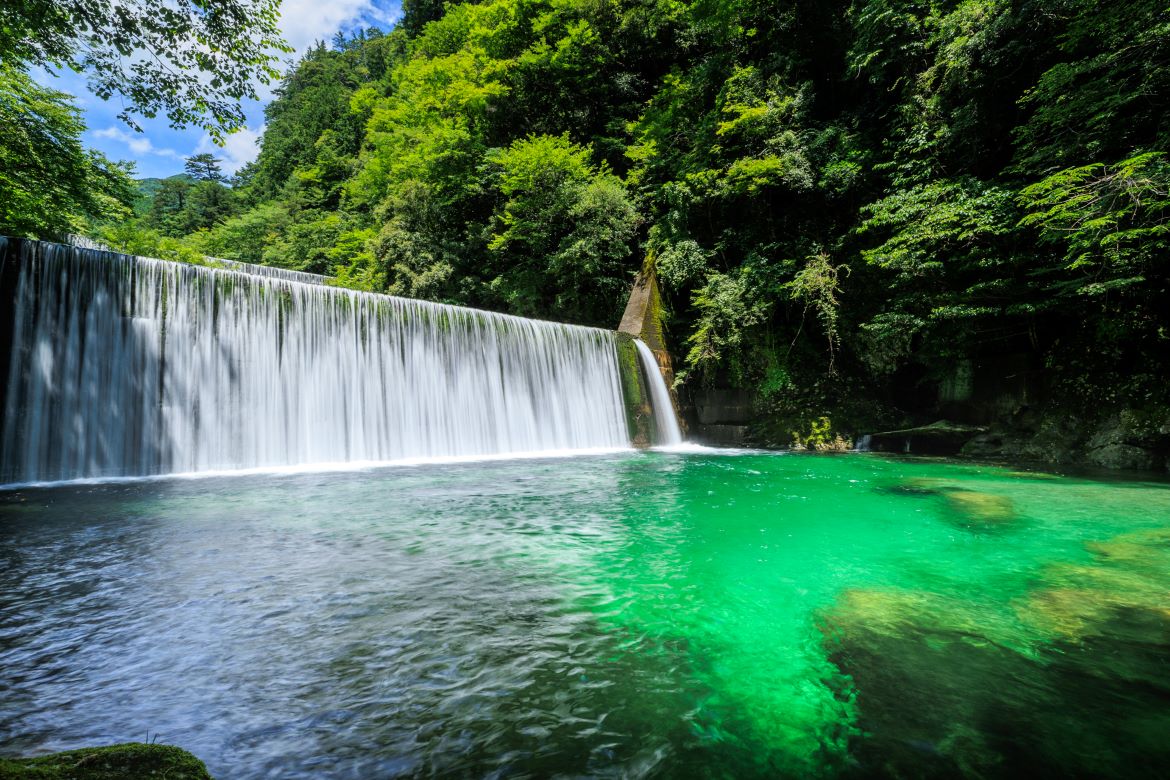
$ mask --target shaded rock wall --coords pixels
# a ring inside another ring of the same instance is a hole
[[[712,388],[708,389],[700,388],[692,393],[696,421],[692,429],[693,438],[704,444],[723,446],[743,446],[748,436],[750,424],[757,419],[753,394],[744,390]]]
[[[1117,470],[1162,472],[1170,470],[1170,408],[1130,409],[1103,413],[1095,417],[1078,416],[1055,408],[1036,408],[1026,407],[994,424],[989,431],[974,438],[961,450],[967,456],[1031,460],[1055,464],[1075,464]]]
[[[939,382],[935,414],[940,417],[964,423],[979,425],[989,424],[1023,406],[1041,402],[1045,396],[1044,375],[1034,354],[1020,352],[960,360],[953,370]]]
[[[1090,409],[1060,401],[1060,395],[1050,387],[1052,378],[1033,353],[1017,352],[963,359],[939,382],[919,381],[928,397],[907,398],[902,408],[914,417],[944,418],[954,435],[946,436],[941,423],[904,430],[871,434],[872,449],[927,454],[960,454],[972,457],[1027,461],[1128,471],[1170,472],[1170,409],[1150,402],[1145,408],[1128,408],[1119,404],[1111,408]]]

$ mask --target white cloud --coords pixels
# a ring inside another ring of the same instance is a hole
[[[364,26],[377,25],[387,32],[401,15],[401,0],[282,0],[278,26],[285,40],[294,49],[293,53],[283,57],[284,67],[290,67],[311,47],[319,40],[329,45],[337,31],[349,32]],[[259,102],[266,104],[273,100],[279,80],[275,83],[255,85]]]
[[[284,38],[295,50],[293,57],[299,57],[318,41],[323,41],[328,45],[336,31],[348,32],[362,26],[377,25],[387,31],[400,16],[401,2],[382,0],[284,0],[281,4],[279,26]],[[226,173],[233,174],[246,164],[255,159],[259,151],[259,141],[265,129],[263,125],[255,129],[245,128],[226,137],[223,147],[218,147],[206,133],[201,137],[194,153],[211,153],[223,160],[223,168]],[[272,100],[276,84],[256,85],[261,104]]]
[[[93,132],[95,137],[117,141],[124,144],[136,155],[141,158],[150,155],[170,158],[178,160],[183,159],[175,150],[170,148],[156,147],[150,139],[144,135],[138,135],[118,126],[110,126]]]
[[[373,0],[284,0],[281,5],[280,28],[286,39],[299,55],[320,39],[328,43],[335,32],[350,29],[363,19],[379,22],[387,26],[396,18],[397,13],[380,8]]]
[[[208,134],[204,134],[200,139],[194,153],[210,153],[222,159],[222,167],[226,173],[233,174],[246,164],[256,158],[259,150],[259,140],[265,130],[263,125],[256,129],[244,128],[225,137],[223,147],[217,146]]]

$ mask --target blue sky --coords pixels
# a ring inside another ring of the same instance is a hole
[[[36,76],[45,84],[75,96],[88,128],[83,138],[86,145],[99,150],[111,159],[135,161],[138,177],[166,177],[182,171],[184,158],[198,152],[211,152],[222,159],[225,172],[232,173],[255,156],[264,121],[263,107],[271,98],[272,85],[263,88],[260,101],[247,101],[244,105],[248,120],[246,129],[228,137],[223,148],[215,146],[205,132],[198,128],[172,129],[165,117],[152,120],[137,118],[144,131],[139,134],[116,118],[121,106],[117,95],[105,102],[88,91],[85,76],[66,71],[54,77],[42,73]],[[286,39],[296,50],[294,59],[319,40],[329,41],[338,30],[348,32],[361,27],[376,26],[388,31],[399,15],[400,0],[283,0],[280,27]]]

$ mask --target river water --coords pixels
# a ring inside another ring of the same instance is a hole
[[[154,739],[193,751],[218,778],[640,776],[689,777],[1042,775],[1164,776],[1170,767],[1170,490],[1164,482],[1100,481],[965,464],[863,455],[830,456],[696,451],[621,453],[595,456],[68,485],[0,491],[0,755],[27,755],[88,745]]]

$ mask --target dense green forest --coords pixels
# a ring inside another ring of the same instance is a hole
[[[665,296],[667,326],[684,393],[706,387],[747,388],[761,413],[756,438],[774,444],[823,414],[849,431],[922,419],[963,360],[1020,354],[1054,410],[1090,416],[1108,408],[1157,415],[1168,405],[1170,159],[1170,5],[1156,0],[1110,3],[1076,0],[501,0],[464,4],[411,0],[395,30],[339,38],[312,49],[286,74],[268,110],[260,156],[228,183],[208,159],[135,200],[119,167],[74,151],[86,183],[61,187],[79,226],[121,249],[176,257],[208,255],[329,274],[342,285],[606,327],[616,326],[633,276],[645,263],[656,268]],[[10,68],[0,96],[5,113],[19,89],[68,116],[68,102],[29,83],[13,87]],[[59,226],[13,215],[26,207],[9,202],[3,230],[38,235]]]

